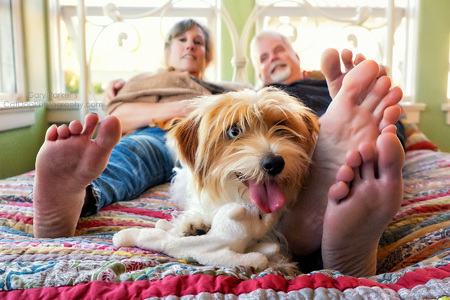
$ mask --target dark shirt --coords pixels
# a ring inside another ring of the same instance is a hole
[[[328,90],[326,80],[303,79],[287,85],[276,83],[270,84],[270,86],[276,87],[286,92],[290,95],[296,98],[301,100],[306,106],[312,109],[315,113],[319,117],[324,114],[332,100]]]
[[[274,83],[269,85],[270,86],[276,87],[286,92],[290,95],[299,99],[308,107],[314,111],[316,115],[320,117],[324,114],[332,100],[328,90],[326,80],[303,79],[287,85],[278,83]],[[399,120],[395,125],[397,128],[397,135],[404,149],[405,149],[405,145],[406,135],[404,127],[402,123]]]

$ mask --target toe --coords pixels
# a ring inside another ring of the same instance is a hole
[[[328,200],[334,203],[337,203],[344,199],[349,193],[349,188],[347,184],[345,182],[339,181],[331,186],[328,193]]]
[[[121,135],[121,124],[118,118],[114,116],[108,116],[100,123],[97,136],[95,140],[98,146],[103,149],[110,151],[120,141]]]
[[[378,121],[382,119],[384,108],[389,104],[385,102],[387,101],[382,101],[384,97],[388,94],[391,86],[391,80],[385,76],[378,79],[375,84],[373,88],[364,100],[361,105],[365,107],[370,111],[374,112],[374,115]]]
[[[384,76],[388,76],[387,70],[386,67],[380,65],[380,70],[378,76],[379,77]]]
[[[357,105],[360,98],[368,91],[375,80],[379,71],[378,65],[375,61],[371,60],[365,60],[356,66],[344,77],[342,87],[339,93],[345,94],[347,95],[346,100],[353,102],[354,105]]]
[[[68,127],[65,123],[57,128],[57,134],[59,139],[65,139],[69,137],[70,136],[70,132]]]
[[[350,166],[346,165],[342,165],[338,170],[336,176],[336,181],[351,182],[354,178],[354,174],[353,170]]]
[[[386,108],[383,114],[383,118],[381,120],[379,126],[379,130],[382,131],[387,127],[391,125],[393,125],[399,120],[401,112],[401,108],[397,105],[395,105]]]
[[[69,130],[71,135],[78,135],[82,132],[83,128],[83,125],[77,120],[73,121],[69,124]]]
[[[350,166],[351,168],[355,168],[360,166],[362,162],[362,159],[360,153],[356,150],[349,150],[346,155],[346,164]]]
[[[354,63],[356,65],[360,64],[362,61],[366,60],[366,58],[363,54],[359,53],[360,54],[357,54],[355,58]]]
[[[397,130],[397,127],[396,126],[391,124],[392,125],[389,125],[382,129],[382,133],[387,133],[396,134]]]
[[[378,173],[379,175],[378,186],[384,190],[389,192],[385,194],[389,196],[386,201],[382,201],[383,205],[381,208],[385,217],[389,219],[393,217],[400,207],[403,199],[403,192],[402,169],[404,163],[405,155],[400,142],[395,134],[389,133],[382,133],[377,140],[378,164]]]
[[[384,178],[388,180],[397,180],[401,179],[402,173],[402,169],[405,159],[405,155],[402,147],[400,142],[395,134],[389,133],[382,133],[377,140],[377,146],[376,144],[378,155],[378,166],[380,178]]]
[[[85,123],[84,128],[81,134],[88,136],[90,139],[94,134],[95,130],[98,123],[99,119],[98,115],[94,114],[88,114],[85,118]]]
[[[375,147],[371,144],[367,143],[363,143],[359,148],[359,151],[362,158],[362,163],[360,167],[360,170],[361,178],[366,179],[370,179],[375,177],[375,170],[376,152]]]
[[[329,48],[324,51],[321,58],[321,70],[324,74],[327,79],[327,81],[331,81],[338,77],[338,76],[342,75],[340,64],[339,52],[335,49]]]
[[[46,136],[46,141],[53,141],[57,140],[58,136],[57,130],[57,126],[56,125],[52,125],[47,129]]]
[[[347,72],[353,68],[354,67],[353,60],[353,52],[347,49],[343,49],[341,53],[342,62],[343,62],[346,72]]]

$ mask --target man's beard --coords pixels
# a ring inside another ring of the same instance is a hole
[[[291,67],[288,65],[284,65],[286,66],[282,67],[282,70],[278,70],[272,74],[271,73],[270,77],[273,82],[280,83],[286,80],[290,77],[291,73]]]

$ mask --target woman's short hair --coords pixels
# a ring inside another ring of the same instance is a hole
[[[210,32],[206,27],[195,20],[191,19],[186,19],[181,21],[180,21],[173,26],[168,33],[167,36],[164,47],[166,54],[169,49],[172,43],[173,39],[183,34],[195,26],[199,28],[203,32],[205,39],[205,58],[207,66],[213,59],[214,47]]]

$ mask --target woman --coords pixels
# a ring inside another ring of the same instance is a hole
[[[221,93],[226,92],[225,88],[202,81],[205,69],[213,59],[213,46],[209,32],[205,27],[194,20],[188,19],[177,23],[170,31],[165,46],[165,61],[168,68],[155,74],[143,73],[133,78],[127,83],[121,79],[112,82],[106,90],[104,102],[107,113],[117,116],[121,120],[123,133],[153,124],[154,119],[165,121],[178,117],[184,117],[188,111],[189,101],[176,101],[194,98],[201,95]]]

